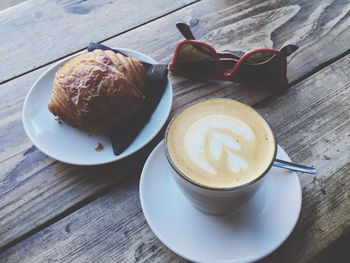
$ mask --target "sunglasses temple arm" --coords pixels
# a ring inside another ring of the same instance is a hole
[[[282,53],[287,57],[293,53],[299,48],[298,46],[293,44],[288,44],[290,45],[286,45],[281,48],[280,51]]]
[[[195,40],[195,38],[188,24],[182,22],[178,22],[177,24],[176,22],[176,26],[178,29],[186,39],[191,40]]]

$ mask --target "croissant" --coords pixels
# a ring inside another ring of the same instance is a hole
[[[95,50],[92,52],[85,53],[73,58],[66,63],[56,72],[51,97],[48,106],[50,112],[69,125],[81,129],[91,131],[105,130],[125,120],[137,111],[142,106],[144,98],[144,87],[146,79],[146,72],[145,68],[141,62],[134,58],[126,57],[118,53],[111,51]]]

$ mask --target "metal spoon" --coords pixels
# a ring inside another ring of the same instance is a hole
[[[273,164],[274,167],[282,168],[294,171],[303,172],[301,173],[316,174],[316,172],[317,172],[315,168],[298,164],[292,163],[293,162],[288,162],[283,160],[275,159],[274,163]]]

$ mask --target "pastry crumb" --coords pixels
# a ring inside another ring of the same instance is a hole
[[[104,148],[102,144],[100,143],[99,142],[95,148],[95,151],[99,152],[103,150]]]

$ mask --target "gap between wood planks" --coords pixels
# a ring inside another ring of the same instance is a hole
[[[309,72],[308,72],[304,75],[295,80],[290,83],[289,82],[289,86],[292,86],[308,78],[324,68],[332,64],[338,60],[350,54],[350,49],[348,49],[348,50],[336,57],[332,59],[328,60],[328,61],[321,64],[314,69]]]
[[[21,242],[31,236],[39,232],[49,226],[57,222],[73,213],[86,205],[90,203],[109,192],[112,189],[116,187],[115,183],[108,186],[87,197],[73,205],[67,209],[58,214],[44,223],[39,225],[10,242],[3,246],[0,246],[0,253],[1,253],[10,248]],[[165,131],[165,127],[163,127],[161,131],[157,135],[146,147],[149,148],[146,152],[149,154],[162,138],[162,136]],[[123,178],[120,184],[121,185],[127,184],[135,180],[140,180],[132,176],[128,176],[130,177]],[[142,166],[137,169],[137,173],[140,173]],[[52,164],[59,161],[54,160]]]
[[[31,230],[24,234],[20,237],[9,244],[8,243],[9,247],[21,241],[35,233],[67,216],[85,205],[95,200],[101,196],[105,194],[105,192],[110,190],[109,186],[107,188],[100,191],[90,196],[75,204],[61,213],[36,228]],[[289,86],[292,86],[307,78],[308,78],[319,71],[328,66],[337,60],[345,56],[350,53],[350,49],[344,53],[322,64],[313,70],[292,82]],[[115,37],[123,34],[136,28],[149,23],[160,18],[177,11],[185,7],[194,4],[192,3],[187,5],[167,13],[157,18],[155,18],[149,21],[139,25],[133,28],[131,28],[115,35],[100,41],[102,42]],[[13,78],[5,81],[0,84],[2,84],[23,75],[27,74],[50,64],[68,56],[75,53],[75,52],[69,54],[58,59],[52,61],[35,69],[28,71]],[[267,98],[256,104],[257,106],[267,100],[270,100],[280,95],[280,94],[275,94]],[[124,181],[129,181],[128,179]],[[82,49],[77,51],[84,50]],[[195,3],[200,1],[196,1]]]
[[[350,54],[350,48],[349,50],[334,58],[329,60],[326,62],[318,66],[314,69],[309,72],[305,73],[304,75],[300,77],[288,84],[288,88],[289,88],[304,80],[308,78],[325,68],[332,64],[338,60]],[[268,102],[278,97],[285,92],[289,90],[287,89],[285,89],[280,92],[277,92],[270,96],[252,105],[255,108]]]
[[[0,252],[3,252],[42,230],[66,217],[88,204],[92,202],[109,192],[109,191],[116,186],[114,184],[103,189],[101,189],[97,192],[91,195],[80,201],[75,204],[49,220],[25,233],[21,236],[15,239],[4,246],[0,247]],[[292,82],[289,86],[291,87],[315,74],[319,71],[328,66],[332,64],[342,57],[343,57],[350,53],[350,49],[348,51],[326,63],[324,63],[316,69],[304,76]],[[277,97],[281,94],[274,94],[259,102],[254,105],[254,106],[258,105],[262,105],[276,97]],[[151,144],[154,144],[160,140],[164,131],[164,127],[160,132],[155,139],[152,140]],[[121,184],[126,184],[132,182],[130,181],[139,180],[132,177],[128,177],[131,179],[125,178]],[[26,151],[21,152],[16,155],[21,154]]]
[[[81,208],[97,199],[105,194],[115,187],[115,185],[110,185],[110,186],[97,192],[78,202],[67,209],[61,213],[45,222],[44,224],[39,225],[35,228],[32,229],[16,239],[15,239],[4,246],[0,247],[0,254],[10,248],[21,242],[31,236],[39,232],[49,226],[57,222],[73,213]],[[126,184],[136,179],[132,178],[134,177],[130,177],[130,179],[125,179],[121,185]],[[58,161],[53,161],[56,162]]]
[[[145,22],[141,23],[136,26],[130,28],[119,33],[98,41],[98,43],[100,43],[104,42],[121,35],[133,30],[137,28],[148,24],[168,15],[178,11],[182,9],[197,3],[201,1],[202,0],[197,0],[193,2],[182,6],[173,10],[163,14],[163,15],[159,16]],[[79,49],[74,52],[69,53],[66,55],[58,58],[39,66],[34,69],[26,71],[23,73],[17,75],[1,82],[0,81],[0,85],[4,84],[19,77],[23,76],[34,71],[59,61],[72,55],[82,51],[86,49],[88,47],[86,46],[80,49]]]
[[[318,66],[314,69],[309,72],[288,84],[288,88],[289,88],[306,79],[317,73],[319,71],[323,69],[332,64],[338,60],[350,54],[350,49],[338,56],[325,62]],[[45,64],[39,67],[16,76],[16,77],[9,79],[1,83],[0,84],[0,85],[15,79],[44,67],[61,60],[74,54],[83,51],[86,47],[84,48],[79,50]],[[275,93],[272,95],[252,105],[253,107],[257,107],[279,96],[288,90],[289,89],[285,89],[280,92]],[[99,43],[101,43],[108,40],[132,30],[138,27],[134,27],[129,30],[127,30],[114,36],[108,38],[104,40],[99,41]],[[5,159],[0,161],[0,164],[8,160],[9,159],[24,153],[25,152],[29,150],[27,149],[16,154]],[[147,24],[155,20],[157,19],[155,19],[150,21],[146,22],[139,26],[141,26]],[[194,4],[192,3],[185,6],[184,7]],[[200,1],[200,0],[197,1],[193,3],[196,3]],[[176,9],[179,10],[183,8],[181,8]],[[169,14],[171,13],[173,12],[169,12]],[[164,16],[159,17],[160,18]]]
[[[39,225],[35,228],[25,233],[21,236],[4,246],[0,248],[0,252],[1,251],[5,250],[19,243],[25,239],[38,232],[42,230],[48,226],[62,219],[79,209],[86,205],[102,196],[112,188],[108,187],[102,190],[80,201],[56,216],[49,220],[43,224]],[[324,68],[330,65],[336,61],[340,58],[350,53],[350,49],[341,55],[324,63],[304,76],[292,82],[289,86],[292,86],[307,78],[308,78]],[[262,101],[256,104],[258,105],[266,101],[278,96],[279,95],[273,95],[268,97]],[[132,180],[125,179],[124,184]]]

